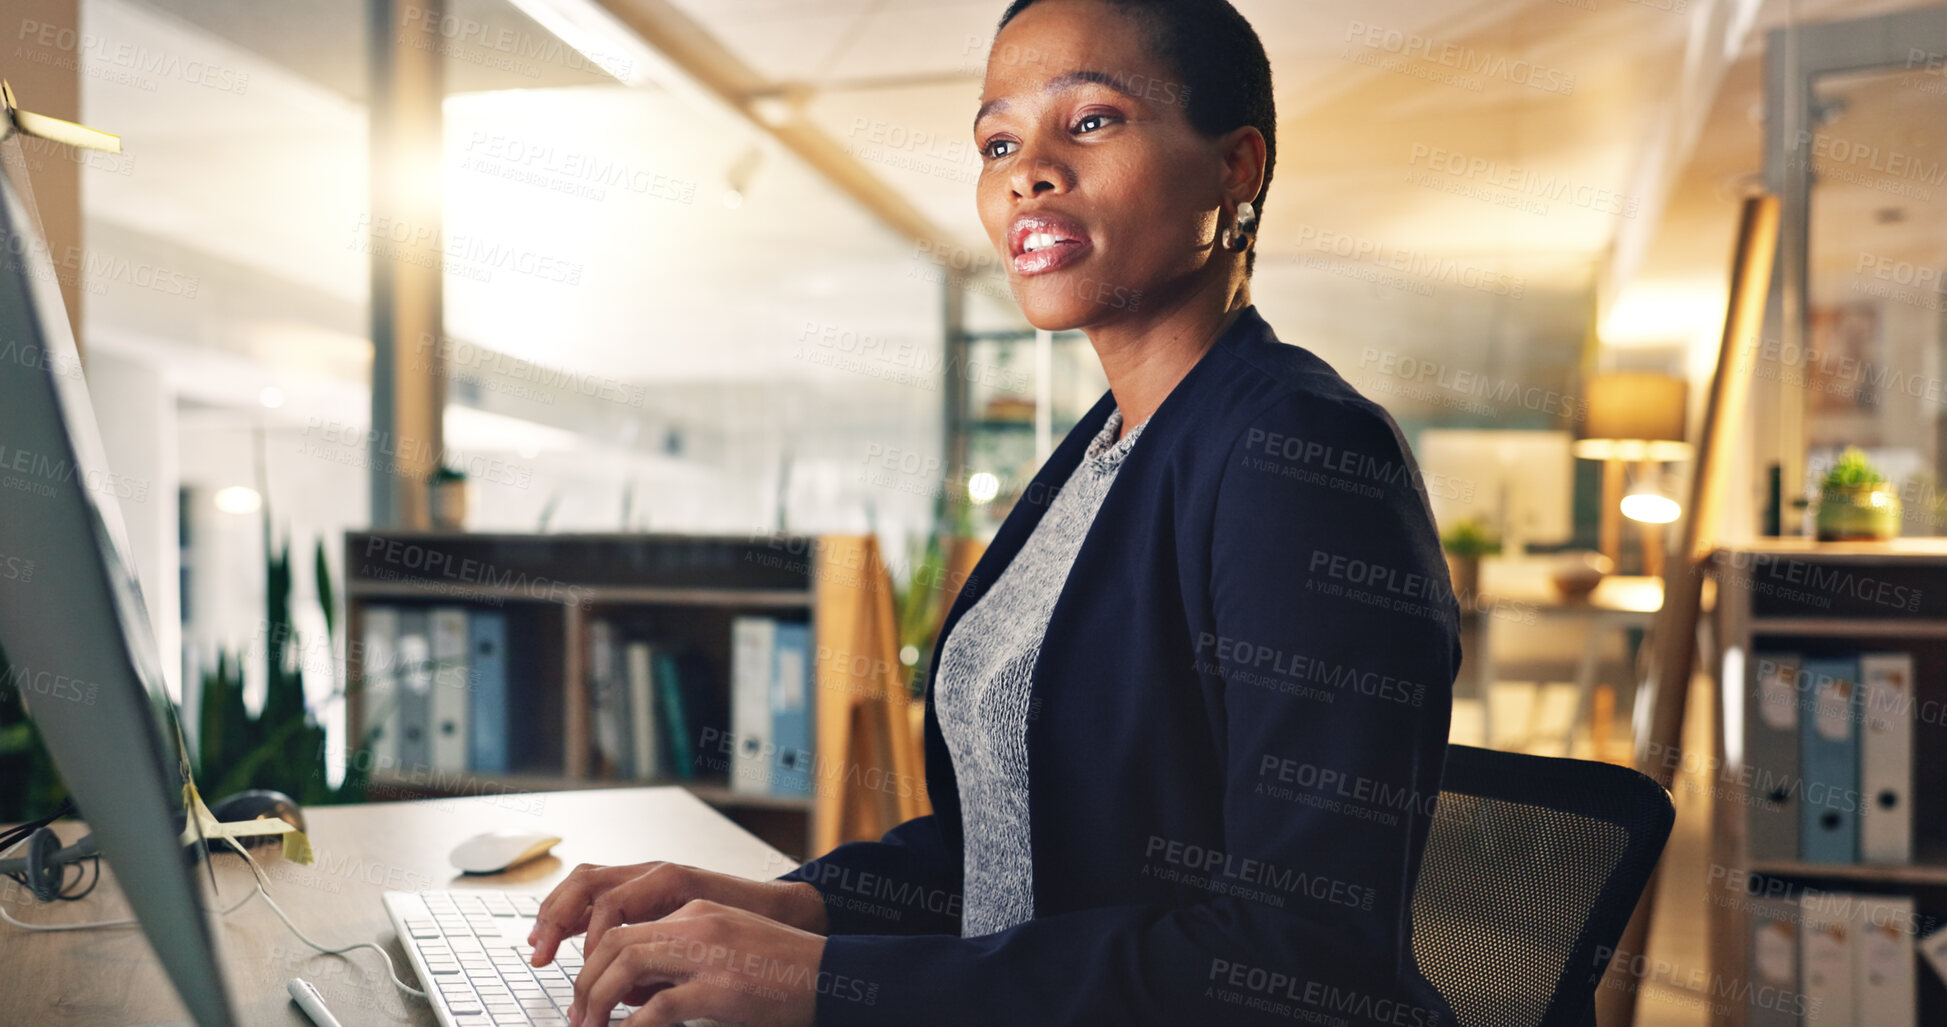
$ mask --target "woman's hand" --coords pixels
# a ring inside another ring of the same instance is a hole
[[[529,942],[533,947],[532,964],[539,967],[552,961],[562,940],[587,931],[584,953],[593,953],[609,930],[620,926],[665,918],[693,900],[706,899],[723,906],[746,910],[807,933],[822,935],[828,927],[823,900],[815,888],[805,882],[757,881],[676,863],[650,862],[625,866],[580,865],[542,901]]]
[[[639,1006],[623,1023],[623,1027],[679,1027],[684,1021],[705,1017],[752,1027],[811,1027],[814,1019],[817,979],[826,939],[821,935],[783,924],[748,910],[696,898],[655,922],[613,928],[584,950],[585,964],[577,977],[568,1020],[577,1027],[605,1027],[618,1003]]]

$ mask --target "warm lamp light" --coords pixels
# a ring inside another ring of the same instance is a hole
[[[1601,552],[1620,565],[1621,516],[1646,524],[1669,524],[1679,517],[1682,509],[1669,495],[1654,489],[1638,489],[1621,498],[1625,461],[1639,464],[1645,482],[1652,480],[1657,463],[1688,459],[1693,451],[1685,440],[1688,382],[1680,377],[1645,372],[1615,372],[1591,376],[1584,388],[1585,417],[1573,451],[1577,457],[1604,460],[1600,530]],[[1661,553],[1645,535],[1645,569],[1654,575],[1660,569]]]
[[[1586,383],[1583,400],[1586,414],[1574,452],[1576,456],[1594,459],[1669,461],[1688,459],[1692,449],[1685,439],[1688,383],[1684,379],[1653,373],[1621,372],[1595,375]]]
[[[1675,522],[1681,515],[1681,506],[1673,499],[1655,490],[1632,491],[1622,499],[1620,505],[1621,513],[1632,520],[1648,524],[1666,524]]]
[[[996,475],[982,471],[970,476],[967,486],[969,497],[976,505],[983,505],[993,500],[998,495],[1000,482]]]

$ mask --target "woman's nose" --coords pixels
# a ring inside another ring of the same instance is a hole
[[[1044,157],[1028,154],[1014,166],[1012,186],[1015,197],[1022,199],[1034,198],[1049,194],[1064,192],[1070,187],[1071,173],[1065,166]]]

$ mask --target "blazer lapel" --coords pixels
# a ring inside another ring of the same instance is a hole
[[[967,608],[977,601],[1021,549],[1059,488],[1064,485],[1115,406],[1113,392],[1106,391],[1081,419],[1039,470],[978,561],[949,609],[938,637],[944,638]],[[1269,327],[1254,306],[1246,307],[1172,391],[1152,417],[1154,423],[1145,428],[1142,443],[1130,452],[1117,478],[1151,462],[1150,454],[1168,451],[1192,427],[1171,412],[1186,407],[1196,409],[1206,402],[1199,392],[1222,387],[1222,378],[1212,367],[1223,359],[1219,352],[1269,335]],[[1065,582],[1053,614],[1058,615],[1068,592]],[[1077,563],[1088,546],[1085,538]]]
[[[975,565],[949,610],[938,637],[944,638],[964,612],[980,598],[1019,551],[1045,512],[1054,495],[1074,471],[1089,443],[1100,430],[1115,407],[1113,392],[1105,392],[1094,406],[1078,421],[1035,475]]]

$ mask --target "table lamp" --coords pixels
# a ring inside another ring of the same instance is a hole
[[[1592,376],[1586,383],[1584,398],[1585,415],[1580,436],[1572,448],[1577,457],[1604,461],[1600,510],[1600,550],[1620,567],[1620,540],[1625,463],[1635,462],[1644,481],[1655,479],[1657,463],[1689,459],[1693,450],[1685,440],[1688,382],[1682,378],[1649,372],[1611,372]],[[1656,560],[1646,543],[1646,562]],[[1646,531],[1660,530],[1657,525],[1646,524]]]

